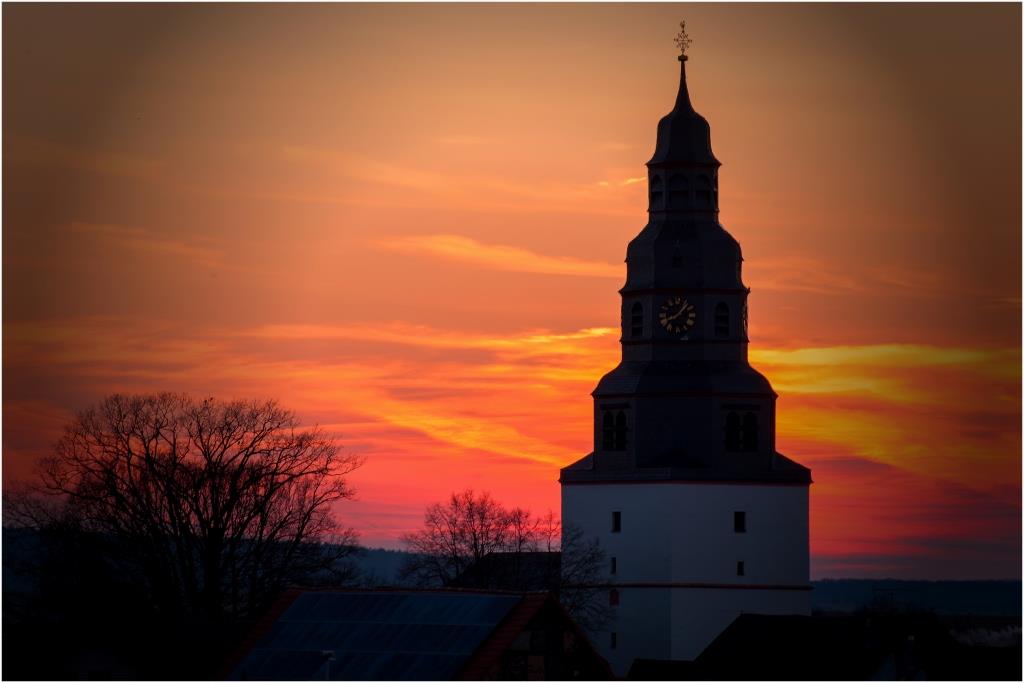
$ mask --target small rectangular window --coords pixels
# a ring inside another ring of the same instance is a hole
[[[617,557],[610,557],[610,574],[614,575],[617,574]]]
[[[612,511],[612,532],[615,533],[621,532],[621,511]]]
[[[610,648],[614,650],[617,648],[617,632],[610,632]]]
[[[746,515],[745,511],[734,511],[734,532],[739,533],[746,533]]]
[[[609,592],[609,606],[618,606],[620,602],[620,596],[618,590],[612,588]]]
[[[738,576],[745,576],[745,561],[737,561],[736,572]]]

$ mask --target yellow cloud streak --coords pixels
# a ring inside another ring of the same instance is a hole
[[[1020,382],[1020,351],[1003,349],[990,350],[890,344],[884,345],[824,347],[796,349],[759,349],[750,351],[751,362],[771,377],[775,388],[781,395],[832,395],[867,396],[884,402],[927,405],[960,405],[963,398],[956,392],[935,391],[933,387],[923,384],[920,378],[910,376],[914,371],[953,372],[984,376],[997,380]]]
[[[1014,370],[1019,377],[1019,362],[1015,366],[1009,362],[1017,351],[952,348],[907,344],[885,344],[877,345],[818,347],[794,349],[751,349],[750,354],[751,360],[775,365],[834,366],[846,364],[888,367],[916,367],[954,365],[967,365],[987,367],[994,362],[1004,370]]]

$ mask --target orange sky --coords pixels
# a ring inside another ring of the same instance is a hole
[[[1019,578],[1021,554],[1021,9],[1019,5],[220,5],[8,5],[3,6],[3,459],[5,483],[26,474],[73,413],[111,392],[174,390],[224,397],[277,397],[309,423],[320,423],[367,462],[352,478],[360,498],[338,510],[368,544],[395,546],[397,536],[419,524],[425,505],[469,486],[542,513],[558,507],[557,470],[590,450],[591,389],[618,360],[618,298],[626,244],[645,224],[645,163],[653,150],[656,121],[673,106],[678,70],[671,39],[683,17],[694,39],[688,73],[693,104],[709,121],[721,172],[722,223],[742,243],[750,302],[751,361],[779,391],[779,450],[812,468],[812,575]]]

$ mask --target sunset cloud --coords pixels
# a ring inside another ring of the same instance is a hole
[[[570,257],[559,257],[540,254],[519,247],[496,244],[486,244],[465,236],[449,234],[407,236],[378,241],[378,245],[386,249],[437,257],[483,268],[523,273],[611,278],[624,278],[624,266],[583,260]]]
[[[790,349],[751,349],[750,361],[773,377],[775,386],[780,393],[797,395],[801,394],[867,396],[886,403],[912,403],[924,405],[960,404],[962,393],[951,390],[958,383],[948,375],[972,375],[991,383],[1001,381],[1006,388],[1020,383],[1021,354],[1018,349],[982,349],[946,348],[924,345],[873,345]],[[926,377],[933,377],[950,390],[939,391],[924,382]],[[1002,403],[1001,394],[995,391],[997,384],[993,384],[992,399]]]
[[[646,176],[639,176],[635,177],[628,177],[614,182],[606,180],[597,181],[596,185],[603,188],[611,187],[614,185],[618,187],[626,187],[646,182],[647,180]]]
[[[226,266],[223,252],[178,239],[168,239],[157,235],[151,231],[139,228],[111,225],[76,222],[69,226],[70,232],[81,235],[87,235],[116,247],[161,258],[187,261],[197,265],[209,268],[220,268]]]
[[[161,169],[161,164],[155,160],[141,156],[115,153],[105,150],[78,147],[54,142],[36,137],[6,133],[4,137],[3,155],[5,161],[21,164],[40,166],[52,166],[89,173],[126,177],[152,179],[156,177]]]

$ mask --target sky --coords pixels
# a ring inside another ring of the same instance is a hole
[[[618,323],[626,244],[646,223],[646,163],[654,149],[656,121],[672,108],[679,77],[672,38],[683,18],[693,39],[687,71],[693,106],[708,119],[720,168],[721,223],[742,243],[750,301],[750,359],[778,391],[778,449],[811,469],[811,577],[1021,578],[1021,5],[599,4],[537,5],[7,4],[3,5],[3,482],[26,479],[76,413],[113,392],[180,391],[222,398],[274,398],[366,461],[350,478],[359,495],[337,509],[368,546],[400,547],[400,535],[421,526],[424,507],[468,487],[541,514],[559,509],[558,470],[592,450],[590,391],[619,360]]]

